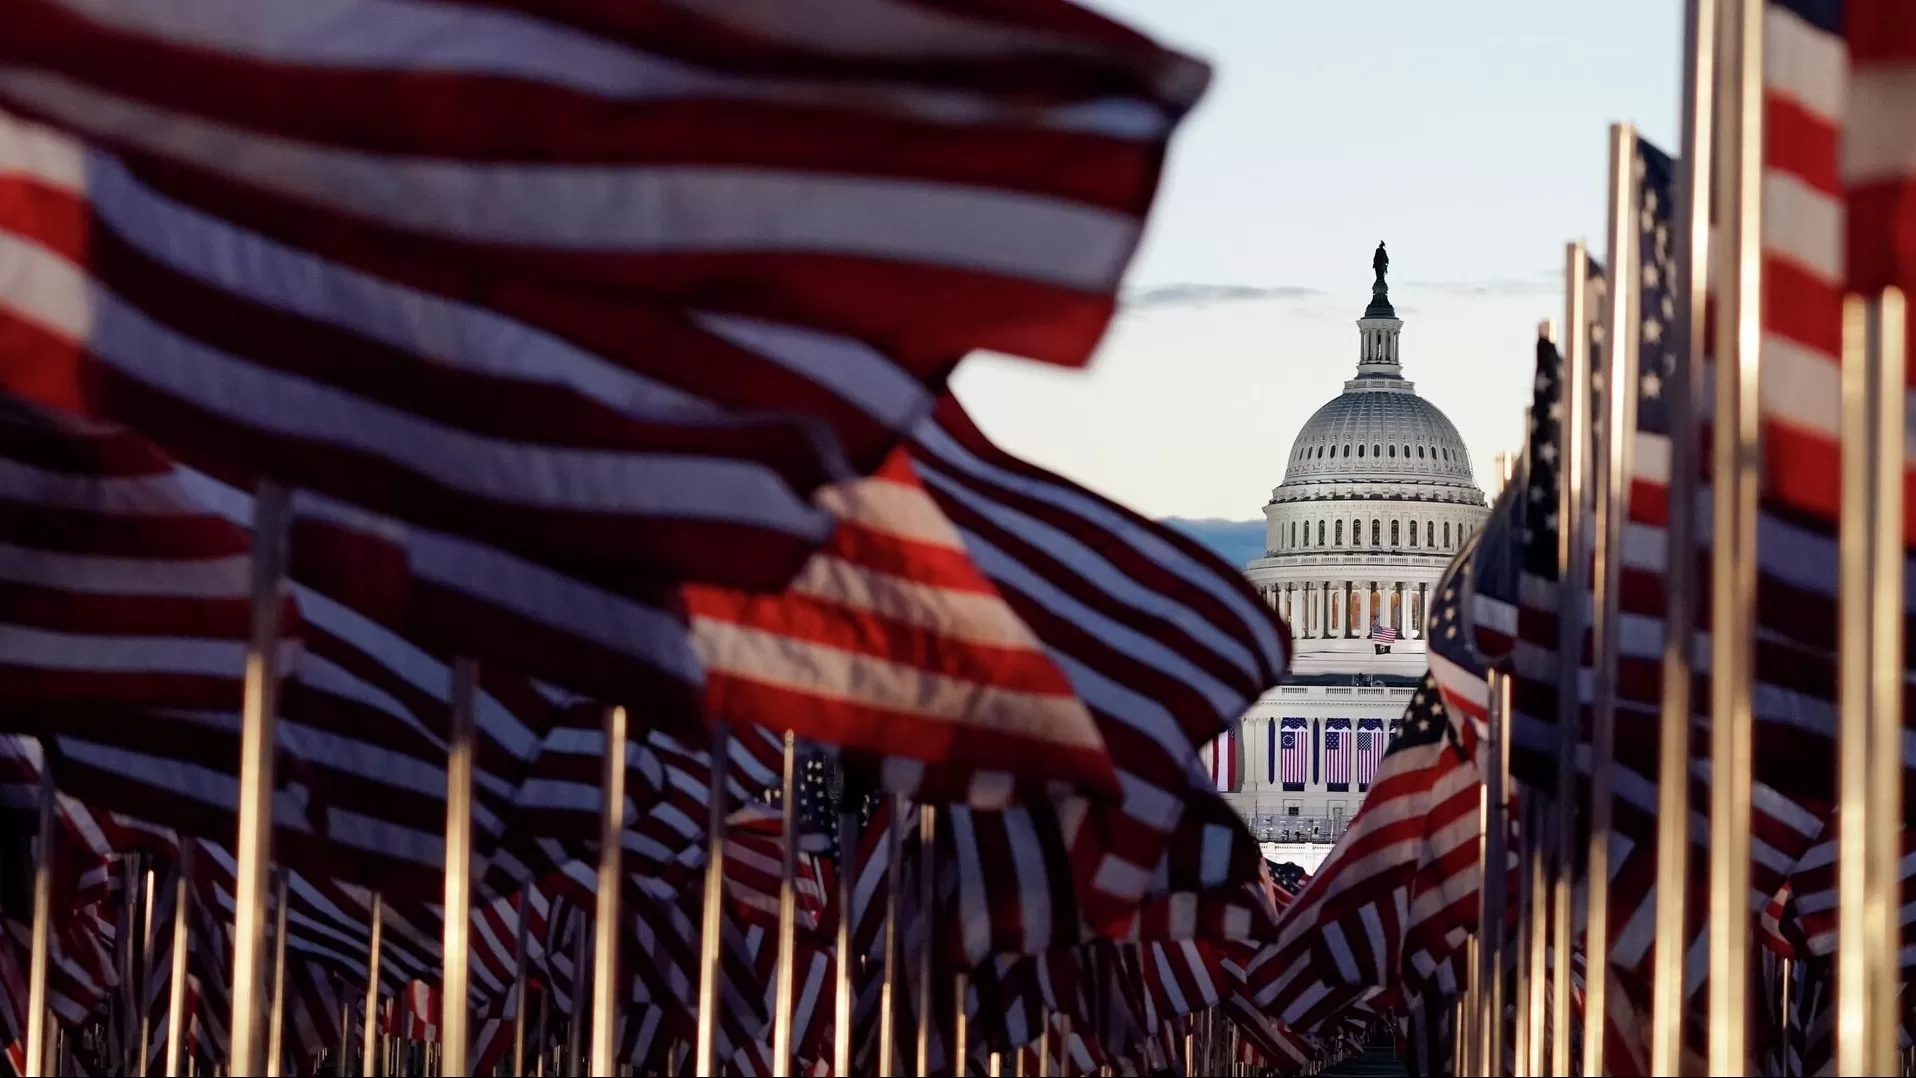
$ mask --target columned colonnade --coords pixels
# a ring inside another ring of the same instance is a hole
[[[1275,608],[1285,617],[1295,635],[1303,639],[1367,638],[1373,623],[1396,629],[1403,638],[1420,638],[1431,585],[1425,582],[1361,580],[1348,579],[1284,583],[1272,592]]]

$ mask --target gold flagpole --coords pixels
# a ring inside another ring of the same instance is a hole
[[[1748,978],[1753,721],[1752,712],[1752,658],[1755,596],[1757,503],[1761,461],[1759,414],[1763,112],[1764,4],[1758,0],[1722,0],[1723,92],[1717,94],[1719,147],[1724,151],[1713,201],[1722,210],[1720,272],[1713,276],[1717,317],[1713,464],[1711,729],[1709,1070],[1717,1074],[1742,1073],[1749,1065],[1746,986]]]
[[[591,1074],[614,1075],[619,1038],[620,990],[618,959],[622,934],[620,926],[623,881],[622,848],[625,823],[628,716],[623,705],[604,708],[604,751],[602,781],[602,810],[596,892],[592,993]],[[725,725],[721,722],[714,726],[712,744],[711,817],[708,823],[708,875],[721,879],[716,890],[709,881],[706,889],[705,936],[701,945],[701,967],[699,1028],[702,1065],[699,1074],[709,1073],[711,1045],[709,1023],[716,1007],[717,907],[722,900],[723,840],[726,764],[729,759]]]
[[[967,973],[962,969],[954,974],[954,991],[955,1005],[953,1050],[954,1072],[961,1076],[965,1074],[969,1051],[969,1035],[967,1001],[969,986]]]
[[[259,483],[254,504],[251,632],[244,673],[235,882],[234,962],[230,986],[232,1011],[229,1029],[229,1074],[264,1074],[265,1032],[261,1025],[266,965],[264,959],[265,917],[268,901],[277,717],[277,656],[281,607],[280,582],[283,573],[290,499],[288,489],[271,480]]]
[[[696,1073],[703,1075],[718,1074],[716,1052],[719,995],[721,938],[723,927],[724,876],[727,800],[727,780],[729,773],[729,728],[724,720],[712,723],[711,749],[712,773],[709,789],[706,878],[699,959]]]
[[[139,1016],[138,1046],[133,1073],[144,1076],[149,1073],[149,1052],[152,1036],[151,1012],[144,997],[145,985],[154,971],[151,967],[153,952],[155,901],[159,878],[156,868],[148,867],[144,873],[141,970],[134,997]]]
[[[1529,1053],[1528,1072],[1531,1078],[1541,1078],[1549,1074],[1549,1046],[1548,949],[1551,897],[1547,874],[1549,841],[1544,832],[1543,805],[1540,798],[1530,796],[1526,821],[1535,837],[1530,846],[1529,883],[1530,899],[1528,995],[1527,1012]]]
[[[47,740],[43,740],[37,806],[37,832],[34,848],[33,900],[29,964],[25,1073],[28,1078],[36,1078],[47,1073],[49,1053],[48,979],[50,958],[51,880],[56,799],[52,769],[53,763]]]
[[[1681,1066],[1685,1001],[1684,959],[1689,937],[1686,910],[1689,873],[1692,690],[1695,613],[1694,588],[1697,496],[1700,471],[1697,405],[1700,401],[1707,308],[1703,300],[1708,284],[1716,51],[1716,0],[1686,0],[1683,141],[1677,184],[1676,289],[1684,342],[1675,355],[1675,371],[1664,387],[1670,420],[1667,541],[1665,558],[1666,608],[1659,724],[1656,925],[1652,962],[1649,1071],[1654,1074],[1677,1074]]]
[[[369,916],[370,936],[368,955],[368,973],[363,1024],[362,1074],[370,1078],[377,1074],[379,1033],[377,1025],[382,951],[383,923],[383,898],[377,891],[371,893]]]
[[[512,1075],[526,1075],[525,1058],[527,1031],[528,987],[528,924],[533,894],[533,888],[529,887],[521,892],[515,928],[515,950],[513,992],[514,1003],[513,1014],[513,1050]]]
[[[1582,1074],[1601,1075],[1605,1072],[1603,1020],[1607,1007],[1610,844],[1612,826],[1611,773],[1614,752],[1618,665],[1621,644],[1620,605],[1622,543],[1636,419],[1639,268],[1636,131],[1627,123],[1611,127],[1610,209],[1608,262],[1611,281],[1603,355],[1606,417],[1596,462],[1598,478],[1595,501],[1593,639],[1597,646],[1592,708],[1590,833],[1586,867],[1585,999]]]
[[[169,998],[166,1067],[167,1078],[184,1078],[186,1070],[185,1036],[189,938],[188,918],[191,895],[190,881],[192,872],[193,839],[181,837],[175,896],[176,902],[172,932],[171,977],[169,985]]]
[[[837,874],[836,902],[839,912],[836,929],[836,959],[834,966],[834,1075],[851,1075],[852,972],[856,965],[856,957],[852,953],[851,915],[857,874],[861,867],[857,863],[858,829],[857,816],[842,799],[838,818],[839,870]]]
[[[1490,765],[1484,776],[1482,862],[1479,943],[1474,968],[1473,1034],[1478,1048],[1473,1065],[1484,1074],[1497,1074],[1501,1066],[1501,1048],[1504,1038],[1503,999],[1503,958],[1506,953],[1506,927],[1508,859],[1508,726],[1510,687],[1508,675],[1492,670],[1487,677],[1489,704],[1489,734],[1485,748]]]
[[[275,926],[273,940],[273,963],[270,976],[271,996],[269,1007],[267,1060],[266,1073],[269,1078],[279,1078],[282,1065],[287,948],[286,944],[288,896],[288,870],[283,867],[279,869],[275,898]]]
[[[1841,437],[1839,779],[1838,915],[1836,1048],[1839,1073],[1890,1073],[1897,1063],[1898,1032],[1894,1002],[1900,989],[1901,689],[1903,402],[1901,296],[1894,293],[1881,298],[1849,296],[1844,304]]]
[[[904,823],[908,803],[903,794],[892,794],[887,839],[888,854],[885,878],[886,900],[886,919],[884,927],[879,1010],[879,1045],[878,1078],[892,1078],[895,1065],[896,1032],[895,1005],[901,948],[900,917],[902,911],[901,876]]]
[[[582,920],[574,945],[572,1007],[565,1048],[565,1068],[568,1075],[582,1074],[584,1059],[582,1051],[583,1032],[589,1020],[592,985],[588,981],[588,954],[593,933],[590,922]]]
[[[1570,963],[1576,936],[1574,921],[1575,857],[1579,781],[1576,759],[1582,716],[1582,657],[1590,591],[1590,544],[1585,524],[1589,495],[1592,362],[1586,302],[1588,255],[1581,241],[1566,246],[1566,285],[1563,359],[1563,411],[1559,429],[1562,452],[1558,538],[1559,570],[1557,825],[1552,860],[1552,950],[1554,965],[1550,996],[1550,1074],[1568,1076],[1571,1071]]]
[[[788,729],[784,734],[781,809],[783,843],[776,945],[777,949],[772,1020],[772,1075],[776,1078],[791,1078],[793,1063],[793,1039],[791,1027],[795,1003],[796,885],[798,843],[797,824],[797,753],[795,733]]]
[[[1871,689],[1870,873],[1871,907],[1867,914],[1872,929],[1866,950],[1875,964],[1870,991],[1873,1050],[1870,1067],[1894,1068],[1900,1061],[1897,1003],[1900,995],[1902,827],[1891,823],[1902,819],[1903,779],[1902,771],[1904,635],[1904,497],[1907,310],[1903,292],[1891,287],[1870,302],[1869,332],[1876,391],[1871,395],[1878,409],[1872,425],[1876,435],[1872,556],[1877,600],[1873,607]]]
[[[916,1075],[926,1075],[931,1073],[931,1044],[935,1020],[932,1013],[933,979],[932,974],[936,959],[935,904],[935,842],[937,819],[936,808],[923,804],[920,809],[919,884],[919,904],[918,915],[924,931],[915,987],[917,1018]]]
[[[451,673],[451,697],[447,776],[447,804],[442,958],[443,978],[442,1007],[442,1074],[450,1078],[467,1078],[469,1035],[469,940],[471,907],[471,856],[474,735],[478,669],[472,658],[456,658]]]

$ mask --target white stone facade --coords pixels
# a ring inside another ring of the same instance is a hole
[[[1291,626],[1295,647],[1291,678],[1253,704],[1238,729],[1242,788],[1227,796],[1261,838],[1287,852],[1284,860],[1316,861],[1357,809],[1369,787],[1358,753],[1375,761],[1426,667],[1423,625],[1427,606],[1451,557],[1483,523],[1488,511],[1457,429],[1400,374],[1400,321],[1390,307],[1381,269],[1365,317],[1359,320],[1358,374],[1299,430],[1282,481],[1266,504],[1266,552],[1247,566],[1246,577]],[[1374,629],[1394,629],[1399,637],[1386,645],[1372,638]],[[1281,745],[1286,731],[1293,735],[1289,753]]]

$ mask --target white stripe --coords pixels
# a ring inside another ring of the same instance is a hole
[[[1858,67],[1852,74],[1841,143],[1841,176],[1847,183],[1858,184],[1896,180],[1907,182],[1916,174],[1916,128],[1909,123],[1909,117],[1916,114],[1916,65]]]
[[[1823,32],[1780,4],[1765,4],[1763,75],[1767,91],[1792,99],[1835,127],[1843,122],[1849,78],[1848,52],[1843,37]]]
[[[550,509],[722,519],[777,529],[820,542],[830,531],[830,517],[796,499],[775,475],[756,465],[716,459],[553,449],[477,436],[292,375],[279,373],[215,350],[159,324],[82,275],[74,265],[10,232],[0,232],[0,304],[85,347],[107,363],[161,392],[199,404],[230,419],[273,434],[364,451],[403,464],[446,485],[479,496]]]
[[[26,548],[0,542],[0,579],[69,593],[126,597],[166,597],[209,599],[244,599],[250,594],[250,554],[204,559],[108,556]]]
[[[14,624],[0,625],[0,663],[32,668],[114,674],[171,673],[208,675],[240,680],[245,662],[247,642],[166,636],[115,636],[102,633],[67,633]],[[283,649],[282,658],[292,657],[294,644]]]
[[[1840,286],[1844,276],[1844,207],[1840,198],[1815,189],[1793,174],[1770,167],[1764,173],[1762,195],[1763,246],[1766,253],[1783,255],[1823,282]]]
[[[705,330],[757,354],[833,392],[891,430],[904,432],[918,422],[934,403],[925,386],[888,357],[859,341],[798,326],[781,324],[714,312],[691,312],[691,319]]]
[[[1060,199],[953,183],[720,166],[495,164],[376,156],[269,136],[108,94],[58,75],[0,67],[0,93],[90,136],[114,140],[306,203],[411,232],[482,244],[519,245],[598,253],[694,253],[787,251],[872,257],[1003,274],[1086,291],[1111,291],[1141,231],[1136,218]]]

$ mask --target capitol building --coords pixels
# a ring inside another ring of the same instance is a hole
[[[1359,320],[1355,376],[1302,426],[1291,447],[1282,481],[1265,504],[1265,552],[1245,568],[1250,583],[1290,624],[1296,642],[1290,677],[1250,707],[1236,732],[1236,772],[1219,785],[1277,861],[1295,861],[1313,871],[1364,798],[1389,735],[1426,668],[1425,611],[1452,556],[1489,513],[1462,439],[1451,421],[1403,376],[1402,322],[1391,305],[1387,287],[1388,256],[1379,244],[1371,300]]]

